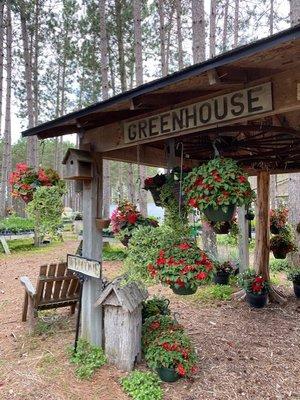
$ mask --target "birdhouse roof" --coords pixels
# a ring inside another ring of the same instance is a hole
[[[79,161],[88,162],[92,162],[91,154],[89,151],[76,149],[72,148],[69,148],[66,153],[63,159],[62,163],[66,165],[67,161],[71,155],[76,157],[75,158]]]
[[[138,284],[134,282],[124,285],[122,281],[123,281],[124,277],[118,277],[107,286],[95,304],[95,308],[105,303],[108,298],[115,296],[118,302],[118,305],[129,312],[133,312],[148,296],[147,290],[141,288]]]

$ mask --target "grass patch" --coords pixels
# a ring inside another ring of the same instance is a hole
[[[119,247],[108,245],[110,246],[105,246],[103,249],[103,261],[121,261],[125,259],[127,255],[126,250],[123,249]]]
[[[75,375],[81,379],[87,379],[91,378],[95,370],[99,368],[104,365],[107,361],[106,357],[102,349],[98,347],[90,345],[87,341],[80,339],[77,346],[77,351],[75,354],[73,348],[69,350],[70,358],[70,362],[76,364],[77,368],[75,370]]]
[[[291,266],[287,259],[274,259],[270,261],[270,270],[274,272],[285,272],[291,269]]]
[[[198,289],[198,291],[193,296],[193,300],[199,300],[203,302],[212,302],[217,300],[218,301],[228,301],[230,300],[234,290],[232,286],[228,285],[209,285]]]
[[[134,400],[163,400],[163,391],[161,387],[161,383],[157,375],[151,372],[134,371],[126,377],[121,379],[121,384],[124,391]]]
[[[277,273],[271,272],[270,275],[270,280],[271,284],[275,285],[276,286],[280,285],[281,283],[281,281],[279,275]]]
[[[22,239],[8,240],[7,242],[10,250],[12,254],[26,252],[37,253],[41,253],[47,251],[52,248],[60,244],[60,242],[56,242],[45,245],[43,245],[40,247],[36,247],[35,248],[34,243],[32,238],[28,238],[26,239]],[[0,254],[4,253],[4,248],[3,250],[1,243],[0,245]]]

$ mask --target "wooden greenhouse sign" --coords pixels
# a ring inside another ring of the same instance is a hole
[[[272,95],[272,89],[271,82],[263,84],[230,93],[215,97],[199,102],[184,106],[156,115],[133,121],[124,122],[124,139],[125,143],[131,143],[140,141],[145,139],[202,127],[205,129],[208,125],[221,123],[221,122],[254,115],[273,110]]]

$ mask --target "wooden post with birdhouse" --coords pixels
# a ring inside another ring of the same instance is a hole
[[[104,318],[104,328],[103,332],[104,340],[104,350],[109,362],[124,371],[131,371],[136,363],[140,362],[141,358],[141,339],[142,317],[142,303],[148,296],[147,291],[142,289],[134,282],[124,285],[122,282],[123,278],[119,277],[107,286],[95,304],[95,307],[102,307]]]
[[[85,150],[81,150],[69,148],[66,153],[64,157],[62,162],[65,166],[64,179],[81,180],[90,180],[93,178],[92,167],[92,158],[90,152]]]

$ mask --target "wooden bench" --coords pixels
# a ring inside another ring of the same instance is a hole
[[[22,317],[22,321],[26,322],[28,313],[29,327],[31,333],[34,329],[39,309],[40,310],[44,310],[70,306],[71,314],[75,313],[75,309],[78,299],[79,301],[80,282],[76,275],[67,270],[67,263],[56,263],[58,264],[41,265],[36,288],[35,290],[29,278],[25,276],[20,278],[21,283],[25,288],[25,294]]]

